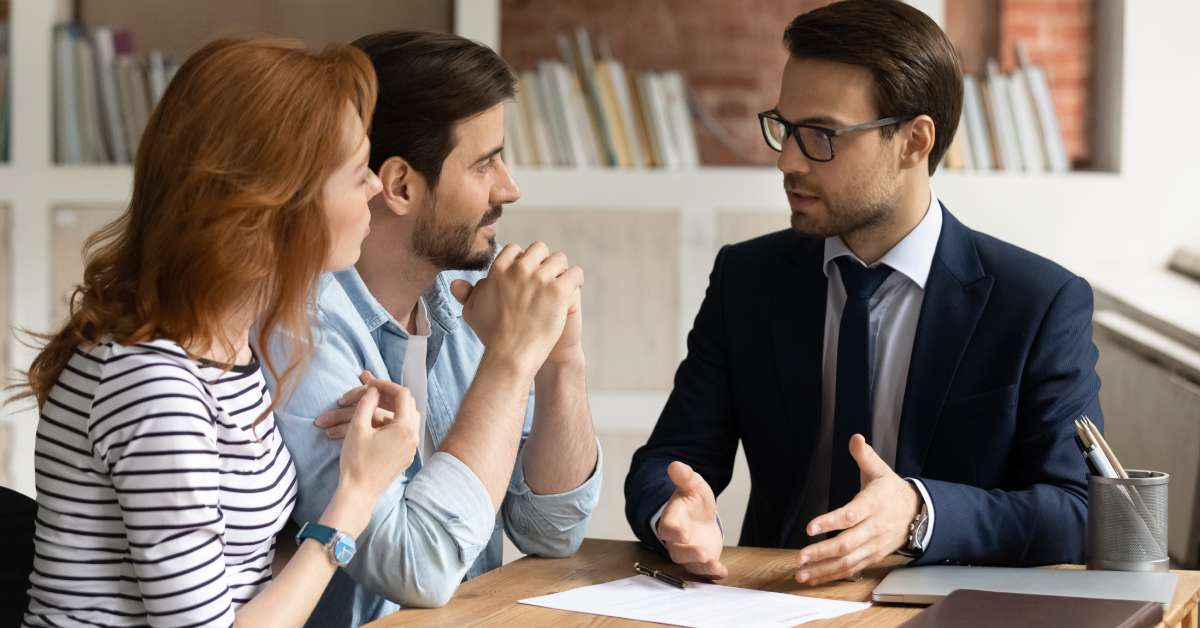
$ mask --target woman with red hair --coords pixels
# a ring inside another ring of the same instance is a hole
[[[86,271],[72,298],[69,321],[51,335],[30,368],[25,395],[35,397],[40,410],[35,462],[38,493],[36,552],[26,625],[300,625],[306,620],[337,566],[353,556],[353,539],[365,526],[377,497],[412,460],[416,444],[416,408],[404,388],[370,379],[341,452],[339,488],[320,519],[304,526],[300,548],[273,581],[271,571],[275,537],[287,520],[297,495],[296,472],[275,425],[262,367],[286,385],[300,360],[280,366],[252,349],[251,330],[261,339],[281,330],[308,355],[310,299],[319,273],[353,265],[369,226],[368,199],[379,192],[380,182],[368,168],[368,128],[376,95],[375,75],[367,58],[355,48],[335,45],[318,54],[291,40],[225,38],[207,45],[186,60],[153,113],[136,153],[132,199],[125,214],[88,241]]]

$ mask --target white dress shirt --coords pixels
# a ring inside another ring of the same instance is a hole
[[[869,442],[885,463],[894,468],[903,405],[913,345],[924,296],[924,290],[939,238],[943,220],[940,204],[931,188],[929,205],[921,222],[871,267],[885,264],[894,270],[869,300],[868,353],[871,358],[868,364],[872,407],[872,436]],[[846,447],[848,443],[833,443],[838,347],[841,315],[846,301],[846,294],[835,259],[846,255],[862,263],[838,235],[825,239],[823,272],[828,276],[823,357],[821,421],[817,444],[807,478],[800,522],[806,522],[828,510],[828,492],[832,461],[832,446]],[[934,507],[921,481],[913,480],[924,501],[929,519],[923,545],[927,545],[934,527]]]

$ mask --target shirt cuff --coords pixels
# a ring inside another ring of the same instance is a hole
[[[909,481],[912,482],[920,494],[924,504],[928,519],[928,523],[920,544],[924,548],[928,548],[933,533],[935,521],[935,512],[933,502],[927,490],[921,481],[915,478],[905,478]]]
[[[435,519],[444,523],[447,531],[458,541],[462,557],[472,559],[490,540],[495,527],[495,515],[490,497],[483,483],[467,465],[450,453],[439,451],[429,457],[428,463],[414,476],[405,489],[404,498],[414,505],[418,504],[433,514]],[[379,508],[388,500],[380,500]]]
[[[508,495],[515,497],[527,507],[516,507],[524,515],[534,514],[538,520],[550,524],[552,528],[560,532],[574,526],[584,519],[590,516],[599,500],[602,482],[603,452],[597,438],[596,443],[596,466],[589,478],[575,488],[560,493],[546,494],[534,493],[525,480],[523,450],[514,467],[513,476],[508,489]]]

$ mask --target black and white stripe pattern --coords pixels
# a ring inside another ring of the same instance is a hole
[[[26,623],[34,626],[233,625],[234,612],[270,580],[275,536],[287,520],[296,498],[296,474],[271,416],[250,428],[271,400],[258,364],[228,370],[191,360],[177,344],[163,340],[129,346],[102,344],[87,350],[77,349],[42,408],[35,453],[38,502],[35,558]]]

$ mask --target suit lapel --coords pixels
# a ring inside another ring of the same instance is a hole
[[[772,307],[772,342],[786,415],[780,422],[783,437],[795,448],[796,457],[788,461],[781,461],[785,471],[795,477],[792,493],[786,503],[780,544],[784,546],[802,506],[806,469],[797,469],[794,463],[811,459],[819,429],[822,395],[822,370],[827,284],[827,279],[822,270],[823,244],[821,240],[804,240],[790,253],[788,263],[793,272],[784,275],[796,279],[777,290]]]
[[[988,301],[993,282],[990,276],[985,275],[969,231],[943,207],[943,226],[928,279],[914,342],[905,391],[895,468],[902,477],[920,476],[945,401],[964,353]]]

